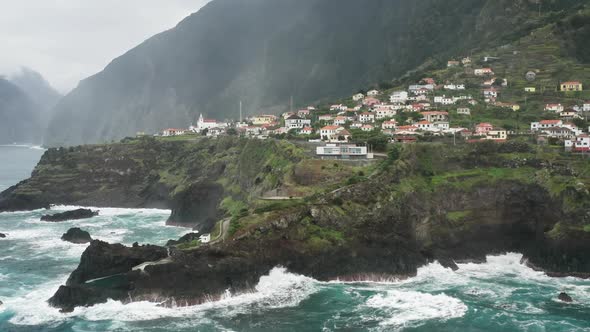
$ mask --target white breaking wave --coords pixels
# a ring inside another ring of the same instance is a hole
[[[63,314],[59,313],[57,309],[50,307],[45,301],[54,294],[58,287],[66,281],[62,276],[56,281],[43,285],[24,296],[6,301],[6,306],[17,313],[9,322],[18,325],[35,325],[59,322],[72,317],[79,317],[89,321],[102,321],[109,320],[127,322],[153,320],[166,317],[187,318],[201,317],[208,310],[222,310],[225,316],[232,316],[258,309],[270,309],[296,306],[310,295],[318,290],[318,283],[313,279],[287,272],[285,268],[278,267],[270,271],[269,275],[261,277],[254,292],[236,295],[226,294],[221,300],[188,307],[165,308],[151,302],[137,302],[126,304],[113,300],[90,307],[78,307],[73,313]]]
[[[188,317],[201,316],[205,311],[214,310],[222,310],[225,316],[234,316],[240,313],[246,313],[256,309],[270,309],[296,306],[302,301],[318,290],[317,283],[314,279],[290,273],[285,268],[280,267],[272,269],[269,274],[260,278],[254,292],[235,295],[227,293],[221,300],[209,302],[195,306],[170,308],[162,307],[150,302],[137,302],[124,305],[117,301],[110,301],[105,304],[100,304],[90,308],[78,308],[74,313],[82,316],[91,321],[109,320],[128,321],[139,321],[152,320],[164,317]]]
[[[37,145],[27,144],[2,144],[0,147],[10,147],[27,148],[37,150],[47,150],[41,146]]]
[[[383,312],[387,317],[379,323],[382,326],[388,326],[396,328],[413,326],[422,324],[429,320],[437,319],[439,321],[462,317],[468,310],[467,306],[460,300],[443,294],[434,295],[411,291],[390,290],[385,294],[378,294],[367,299],[366,306]]]
[[[87,209],[96,210],[100,211],[99,216],[110,216],[133,215],[170,215],[172,210],[164,209],[155,209],[133,208],[115,208],[93,207],[82,206],[64,205],[51,205],[51,211],[67,211],[79,209]]]

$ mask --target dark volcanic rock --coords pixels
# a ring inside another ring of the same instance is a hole
[[[6,238],[6,234],[2,233],[0,233],[0,238]]]
[[[64,241],[70,242],[78,244],[82,244],[87,243],[92,241],[92,239],[89,233],[80,229],[81,228],[70,228],[66,233],[62,235],[61,239]]]
[[[71,311],[77,306],[83,306],[106,302],[110,298],[123,300],[127,293],[135,287],[126,274],[135,276],[141,273],[131,269],[145,262],[154,262],[168,257],[166,248],[148,245],[130,248],[119,244],[112,245],[102,241],[94,240],[82,255],[80,265],[70,276],[65,286],[61,286],[53,297],[49,299],[50,305],[60,308],[64,311]],[[91,280],[101,278],[109,285],[96,286],[92,283],[85,283]]]
[[[157,261],[168,256],[166,248],[149,245],[141,246],[130,248],[120,244],[110,244],[98,240],[94,240],[82,255],[80,263],[78,267],[70,276],[66,285],[74,285],[86,282],[87,280],[100,278],[130,271],[132,268],[145,262]]]
[[[573,302],[573,300],[567,293],[563,292],[559,294],[558,299],[563,302],[569,303]]]
[[[78,209],[76,210],[68,211],[51,215],[44,215],[41,217],[41,221],[54,222],[61,222],[71,220],[87,219],[96,216],[100,213],[97,211],[93,211],[89,209]]]
[[[198,233],[188,233],[180,238],[179,240],[169,240],[166,244],[167,247],[172,246],[179,245],[179,244],[192,242],[194,240],[198,240],[200,236]]]

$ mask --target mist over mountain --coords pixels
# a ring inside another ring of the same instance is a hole
[[[37,104],[42,112],[41,117],[42,121],[47,124],[51,117],[51,111],[62,96],[59,92],[57,92],[41,74],[27,67],[21,67],[19,71],[10,76],[10,81],[17,86],[28,95],[31,100]]]
[[[4,78],[0,77],[0,144],[23,143],[40,143],[42,139],[44,130],[43,123],[40,116],[41,112],[39,106],[22,90],[17,86]]]
[[[440,61],[450,56],[512,41],[530,32],[534,27],[542,25],[548,16],[537,14],[573,8],[583,0],[543,1],[541,8],[536,0],[370,0],[214,0],[198,12],[185,19],[175,28],[155,36],[113,61],[101,72],[81,82],[79,86],[58,103],[46,136],[46,143],[50,145],[66,145],[106,141],[134,134],[139,131],[154,132],[166,127],[187,126],[201,113],[219,119],[236,118],[239,100],[243,101],[245,113],[278,112],[286,110],[292,96],[297,106],[330,98],[344,96],[372,84],[389,81],[428,61]]]

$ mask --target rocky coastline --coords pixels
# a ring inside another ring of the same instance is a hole
[[[115,299],[123,302],[147,300],[167,305],[193,305],[221,297],[228,289],[233,293],[250,292],[261,277],[277,266],[323,281],[391,280],[414,276],[419,267],[434,261],[456,271],[460,262],[485,262],[487,255],[518,252],[523,254],[523,263],[557,277],[570,276],[590,278],[590,259],[585,255],[590,249],[590,232],[585,231],[585,225],[590,224],[588,180],[576,167],[585,167],[584,163],[549,161],[535,156],[533,148],[527,145],[477,145],[456,149],[417,145],[392,152],[366,180],[345,183],[338,189],[312,195],[301,200],[267,203],[263,206],[222,211],[217,207],[228,200],[227,183],[189,177],[189,183],[175,188],[170,201],[174,207],[172,215],[179,220],[214,219],[230,214],[230,229],[216,243],[189,245],[196,235],[189,235],[178,241],[170,241],[167,247],[111,244],[93,240],[80,259],[80,265],[49,301],[51,305],[66,311]],[[227,172],[245,160],[233,157],[222,164],[209,163],[217,176],[232,181],[232,190],[243,189],[261,190],[262,177],[268,170],[261,166],[247,177]],[[18,186],[0,194],[0,210],[18,206],[23,201]],[[215,221],[197,223],[197,229],[212,231]],[[35,175],[23,185],[28,192],[35,186]],[[566,178],[571,185],[557,187]],[[27,197],[32,202],[45,194]],[[209,150],[214,149],[209,141],[205,146]]]

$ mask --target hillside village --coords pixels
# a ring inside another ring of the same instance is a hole
[[[448,81],[440,82],[430,77],[424,78],[404,88],[386,92],[375,89],[355,94],[341,103],[328,106],[311,106],[292,112],[286,112],[279,116],[271,115],[256,115],[239,122],[221,122],[200,116],[196,123],[187,129],[166,129],[160,134],[164,137],[197,134],[213,137],[228,134],[259,138],[284,137],[304,139],[329,143],[360,143],[368,137],[382,136],[387,137],[389,142],[410,143],[422,140],[426,137],[433,138],[447,136],[470,142],[481,140],[504,141],[517,136],[531,136],[540,144],[562,144],[568,149],[575,151],[590,151],[590,140],[585,119],[590,112],[590,101],[574,104],[567,104],[559,102],[545,104],[538,119],[529,123],[527,129],[516,126],[503,127],[490,121],[465,125],[467,119],[473,119],[472,115],[483,108],[515,114],[521,110],[521,105],[502,98],[510,83],[507,79],[496,74],[492,63],[489,67],[473,68],[471,57],[465,57],[461,61],[448,60],[447,70],[463,69],[471,74],[471,79],[480,81],[479,86],[463,81]],[[565,96],[585,90],[581,81],[568,81],[558,84],[557,91]],[[524,76],[531,84],[522,90],[531,96],[537,92],[535,71],[529,71]]]
[[[590,113],[590,94],[584,88],[590,77],[587,68],[561,53],[559,41],[549,27],[544,27],[513,44],[504,45],[490,51],[438,62],[438,66],[433,66],[408,76],[394,83],[359,92],[335,103],[314,105],[276,115],[255,115],[241,121],[223,123],[200,116],[196,124],[185,130],[173,129],[163,130],[162,136],[197,134],[215,136],[227,134],[261,138],[271,137],[306,140],[348,146],[347,144],[364,145],[378,149],[383,147],[383,143],[407,143],[443,140],[455,143],[488,140],[501,142],[514,139],[526,139],[540,144],[561,145],[568,151],[579,152],[590,151],[589,124],[586,119]]]

